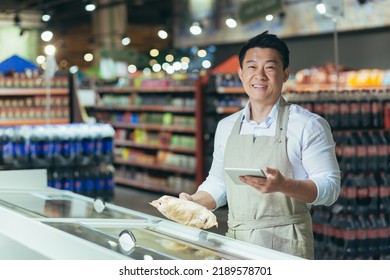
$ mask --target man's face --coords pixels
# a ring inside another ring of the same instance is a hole
[[[239,76],[242,82],[243,86],[251,101],[252,102],[260,102],[264,104],[273,104],[277,101],[281,94],[283,83],[288,79],[289,73],[289,69],[287,68],[283,71],[283,64],[278,51],[268,48],[250,48],[247,52],[244,58],[242,68],[239,69]]]

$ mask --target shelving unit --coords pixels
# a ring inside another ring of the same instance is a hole
[[[51,88],[47,88],[42,84],[38,84],[31,79],[27,80],[22,83],[12,78],[2,78],[0,90],[0,105],[2,109],[0,115],[0,126],[36,125],[47,124],[62,124],[69,123],[71,118],[70,101],[71,96],[68,77],[56,77],[52,84],[56,87]],[[37,87],[27,88],[27,85],[32,83]],[[48,101],[51,109],[47,111]]]
[[[129,87],[109,87],[105,86],[96,88],[97,98],[97,105],[89,109],[99,122],[108,123],[114,127],[116,132],[115,141],[115,183],[122,185],[176,195],[183,191],[191,193],[195,191],[197,186],[204,180],[203,171],[197,163],[203,162],[202,119],[202,94],[199,80],[192,86],[182,85],[155,87],[147,86],[139,88]]]
[[[324,117],[330,124],[336,144],[336,155],[342,172],[341,193],[337,202],[330,207],[321,206],[313,207],[312,212],[316,259],[390,259],[390,177],[388,173],[390,166],[390,89],[386,87],[368,87],[363,89],[343,87],[336,91],[331,87],[325,85],[319,86],[301,85],[295,88],[290,88],[284,93],[284,97],[289,101],[300,105]],[[206,104],[205,134],[209,144],[205,146],[206,171],[210,166],[213,152],[212,141],[217,123],[224,116],[238,111],[243,107],[233,102],[246,92],[241,88],[236,86],[230,86],[218,76],[215,80],[210,78]]]

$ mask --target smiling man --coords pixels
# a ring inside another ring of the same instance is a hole
[[[335,153],[335,145],[329,124],[321,117],[295,104],[288,104],[282,96],[282,88],[289,76],[289,51],[287,45],[275,35],[265,32],[249,40],[241,49],[239,54],[240,66],[238,73],[249,99],[248,103],[242,110],[223,119],[219,123],[216,131],[212,166],[208,176],[195,194],[181,193],[178,197],[196,202],[210,209],[215,209],[227,203],[229,208],[227,236],[290,254],[309,259],[314,259],[314,244],[310,211],[311,207],[317,205],[332,205],[338,198],[340,191],[340,172]],[[267,177],[240,176],[241,184],[234,183],[224,170],[228,168],[256,168],[265,170]]]

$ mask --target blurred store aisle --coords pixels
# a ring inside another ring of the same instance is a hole
[[[164,216],[155,208],[148,203],[153,200],[157,199],[164,194],[159,193],[146,191],[133,188],[126,187],[120,186],[115,186],[114,191],[115,189],[114,197],[112,201],[113,204],[124,207],[147,214],[152,215],[158,217],[164,218]],[[218,209],[213,213],[217,216],[218,225],[219,224],[218,228],[213,227],[207,231],[225,235],[227,228],[227,207],[222,207],[224,208]]]

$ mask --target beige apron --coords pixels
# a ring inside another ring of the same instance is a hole
[[[314,259],[314,247],[311,218],[308,206],[281,193],[264,194],[247,185],[237,185],[225,174],[225,181],[227,188],[227,198],[229,207],[227,236],[258,245],[308,259]],[[238,118],[227,141],[224,159],[224,167],[231,167],[262,168],[266,166],[279,169],[284,176],[292,177],[291,165],[287,153],[287,139],[286,135],[289,112],[289,105],[281,97],[279,109],[275,136],[268,136],[240,135],[242,117]]]

